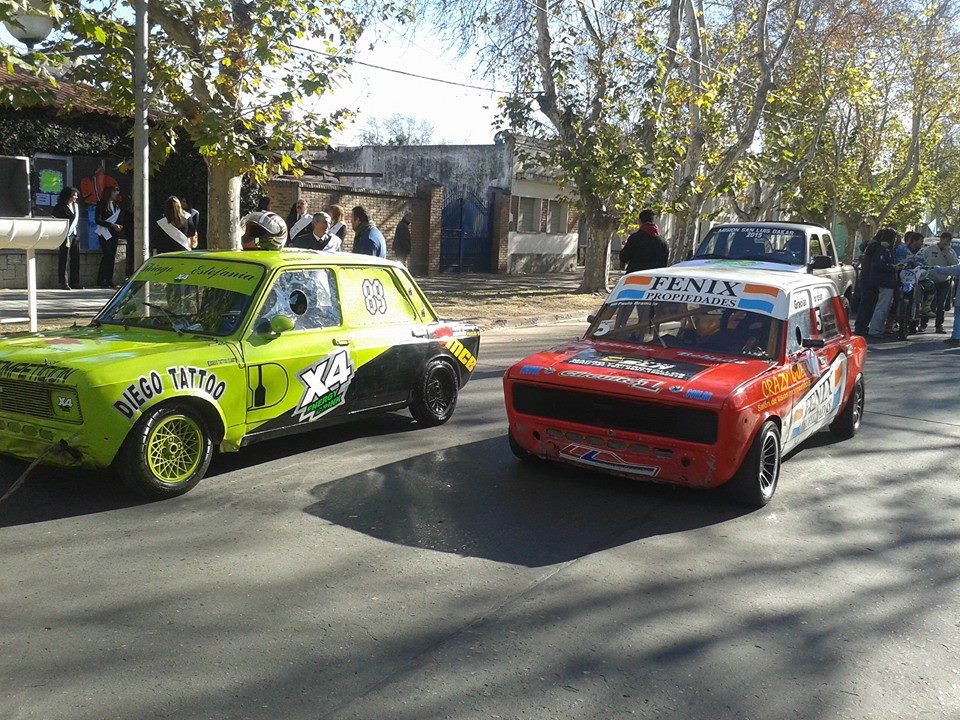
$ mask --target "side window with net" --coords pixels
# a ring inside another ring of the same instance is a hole
[[[326,269],[299,269],[282,272],[276,279],[261,308],[254,325],[255,331],[263,331],[264,327],[269,328],[271,319],[277,315],[283,315],[291,319],[294,324],[293,331],[337,327],[343,324],[336,282],[332,272]]]
[[[791,297],[793,311],[788,320],[787,355],[793,355],[805,349],[801,345],[803,339],[813,337],[814,326],[811,316],[810,292],[805,290],[794,293]]]

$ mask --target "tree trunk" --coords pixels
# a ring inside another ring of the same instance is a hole
[[[208,172],[207,239],[207,249],[230,250],[239,249],[238,223],[241,182],[241,176],[230,166],[215,158],[208,157],[206,161]]]
[[[589,234],[585,257],[583,278],[577,292],[584,293],[605,293],[609,292],[608,279],[610,245],[613,229],[612,223],[606,222],[591,222],[588,217],[588,228]]]

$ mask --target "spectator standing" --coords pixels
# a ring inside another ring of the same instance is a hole
[[[89,249],[97,249],[93,243],[98,237],[96,215],[97,207],[107,191],[119,187],[118,181],[105,172],[105,161],[101,160],[98,166],[92,175],[81,179],[80,184],[80,194],[85,204],[88,218],[88,241]],[[116,202],[120,202],[119,197]]]
[[[866,335],[877,303],[878,293],[878,287],[874,278],[873,263],[880,248],[880,243],[879,239],[884,230],[879,230],[870,241],[861,246],[859,282],[859,290],[860,300],[856,316],[854,333],[862,336]]]
[[[112,288],[116,254],[120,233],[124,228],[119,222],[121,210],[119,204],[119,189],[115,187],[105,192],[96,210],[96,233],[100,240],[102,255],[98,271],[98,286],[104,288]]]
[[[412,240],[410,228],[413,216],[412,212],[406,208],[395,231],[392,248],[395,256],[406,267],[412,248]]]
[[[382,258],[386,258],[386,242],[381,232],[372,221],[367,210],[362,205],[353,207],[352,213],[351,224],[355,234],[353,252],[359,254],[364,254]]]
[[[156,222],[163,233],[151,233],[153,249],[157,253],[167,253],[194,249],[197,244],[196,230],[192,217],[184,211],[179,199],[173,195],[166,200],[164,216]]]
[[[884,228],[879,235],[879,247],[873,258],[872,267],[873,279],[877,288],[877,298],[873,314],[868,327],[868,335],[873,336],[882,336],[885,327],[887,315],[893,300],[894,292],[897,282],[897,270],[892,251],[892,246],[897,237],[895,231],[889,228]]]
[[[306,232],[302,232],[289,243],[294,247],[332,253],[341,251],[341,242],[339,237],[329,233],[331,218],[327,213],[321,211],[312,215],[311,227]]]
[[[299,234],[309,235],[311,230],[311,226],[313,219],[313,215],[308,212],[306,200],[301,197],[293,206],[287,218],[288,236],[292,245],[299,246],[298,244],[293,242]]]
[[[343,207],[335,203],[328,208],[332,223],[329,231],[331,235],[336,235],[340,240],[340,245],[341,249],[346,237],[345,211]]]
[[[200,246],[199,240],[200,214],[198,210],[192,206],[187,197],[183,196],[179,198],[183,211],[192,223],[197,235],[198,242],[194,247]]]
[[[639,230],[630,235],[621,250],[619,255],[621,264],[627,273],[643,270],[664,267],[669,264],[669,249],[666,243],[660,236],[659,228],[655,222],[655,215],[651,209],[644,209],[639,216],[641,224]]]
[[[65,187],[60,193],[57,204],[52,211],[54,217],[69,220],[68,228],[65,239],[58,249],[58,280],[60,288],[65,290],[78,289],[83,289],[80,283],[80,253],[78,231],[79,221],[78,190],[73,187]],[[69,274],[68,271],[68,258],[69,260]]]
[[[948,267],[958,264],[958,258],[951,246],[952,237],[951,233],[944,231],[940,236],[937,244],[929,246],[922,251],[922,255],[925,265],[932,267]],[[949,277],[945,279],[936,281],[934,298],[935,332],[939,334],[946,334],[943,326],[945,311],[950,298],[951,281]]]

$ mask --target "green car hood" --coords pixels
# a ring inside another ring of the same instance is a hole
[[[116,326],[105,326],[101,328],[85,327],[53,333],[34,333],[9,336],[0,341],[0,378],[7,377],[71,384],[76,384],[81,375],[85,385],[92,386],[111,384],[128,377],[130,372],[162,367],[168,355],[171,363],[184,364],[202,350],[205,359],[229,355],[230,351],[223,339],[189,334],[178,335],[174,332],[134,329],[125,330]],[[210,351],[219,345],[219,352]]]

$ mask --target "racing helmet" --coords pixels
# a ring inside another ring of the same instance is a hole
[[[285,245],[287,238],[287,229],[283,220],[275,213],[268,211],[255,211],[250,213],[242,220],[244,231],[240,241],[244,250],[278,250]]]

